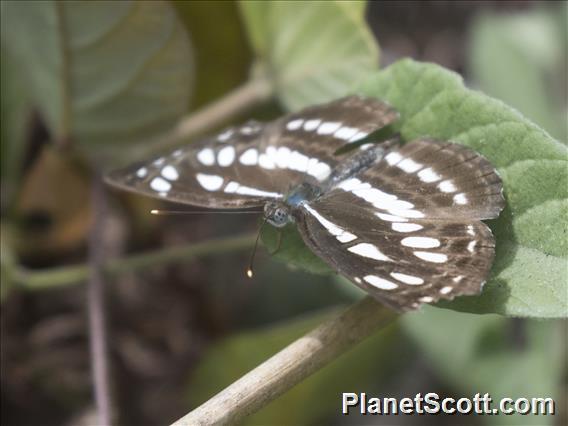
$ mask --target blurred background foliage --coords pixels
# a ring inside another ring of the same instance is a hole
[[[1,413],[3,425],[78,425],[92,414],[84,286],[59,286],[57,280],[69,273],[65,267],[86,262],[86,241],[95,209],[89,197],[93,169],[131,160],[188,114],[236,90],[254,77],[266,81],[273,98],[213,124],[210,131],[248,117],[269,119],[287,110],[338,97],[352,90],[371,72],[404,56],[440,64],[463,75],[468,84],[514,107],[562,142],[567,141],[567,4],[536,2],[293,2],[2,2],[1,7],[1,283]],[[331,276],[308,274],[261,254],[257,260],[257,279],[248,282],[243,276],[249,245],[242,252],[215,254],[141,271],[135,268],[108,281],[107,294],[113,385],[121,424],[164,424],[179,417],[339,309],[362,296],[352,285]],[[428,307],[383,330],[246,421],[250,424],[532,424],[566,424],[566,321],[521,320],[492,315],[475,315]],[[146,213],[158,203],[130,195],[113,193],[104,238],[108,258],[256,230],[256,220],[244,217],[155,218]],[[488,392],[496,399],[505,396],[554,396],[558,403],[555,417],[505,416],[346,418],[339,415],[340,391],[362,391],[385,396],[406,396],[433,391],[455,397]],[[43,291],[34,291],[28,284],[43,271],[57,272],[44,278]]]

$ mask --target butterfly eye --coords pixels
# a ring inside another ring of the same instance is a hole
[[[285,207],[270,203],[265,206],[265,216],[267,221],[274,226],[279,227],[283,227],[288,223],[289,219],[289,211]]]

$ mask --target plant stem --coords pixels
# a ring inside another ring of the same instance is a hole
[[[304,379],[324,366],[380,328],[384,327],[397,317],[396,313],[385,308],[378,302],[369,296],[353,305],[340,315],[325,322],[309,333],[297,340],[241,378],[187,415],[174,422],[171,426],[232,424],[257,411]]]
[[[191,258],[212,254],[224,253],[238,250],[252,246],[256,234],[249,234],[235,237],[211,240],[201,243],[195,243],[182,246],[156,250],[123,258],[106,261],[103,265],[103,271],[111,276],[135,270],[140,270],[158,265],[180,261],[186,261]],[[36,271],[28,270],[22,270],[17,273],[16,280],[18,284],[29,290],[41,290],[70,285],[83,282],[88,278],[89,270],[88,265],[77,265]]]
[[[99,424],[111,426],[112,422],[112,408],[111,387],[109,381],[109,375],[105,303],[104,299],[105,285],[103,268],[104,250],[104,232],[106,213],[106,199],[101,175],[95,170],[92,186],[92,204],[94,208],[94,219],[89,234],[89,276],[87,290],[87,299],[89,326],[90,353],[95,401]]]
[[[240,86],[221,98],[207,105],[200,110],[192,113],[182,119],[172,131],[152,142],[148,144],[148,151],[164,150],[168,148],[172,148],[178,145],[183,141],[211,131],[216,127],[235,116],[243,113],[262,102],[267,100],[273,95],[273,89],[269,79],[259,75],[252,78],[244,84]]]

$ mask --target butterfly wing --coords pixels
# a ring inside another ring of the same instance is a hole
[[[395,309],[404,311],[419,308],[419,304],[479,293],[488,274],[494,257],[494,239],[488,227],[478,219],[496,217],[504,206],[501,190],[501,182],[493,167],[480,155],[460,145],[424,140],[419,140],[392,151],[366,170],[341,182],[325,196],[300,207],[296,213],[299,229],[307,245],[333,268],[381,301]]]
[[[111,185],[147,195],[185,204],[216,208],[233,208],[259,206],[270,200],[282,198],[287,191],[303,182],[319,183],[326,179],[339,160],[333,153],[340,147],[360,139],[397,119],[397,113],[384,103],[375,99],[351,96],[330,103],[311,107],[269,123],[248,122],[241,126],[228,129],[216,136],[145,162],[138,163],[110,174],[106,179]]]

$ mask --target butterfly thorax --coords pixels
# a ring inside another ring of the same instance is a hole
[[[265,206],[264,211],[264,217],[266,218],[267,222],[276,227],[282,227],[289,223],[294,222],[293,211],[304,203],[314,200],[322,194],[322,188],[316,185],[309,183],[303,183],[291,189],[285,197],[283,201],[268,202]]]

